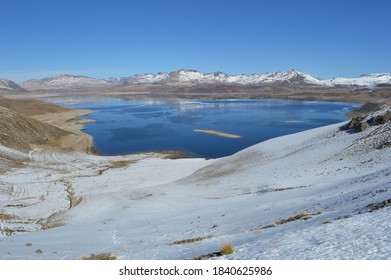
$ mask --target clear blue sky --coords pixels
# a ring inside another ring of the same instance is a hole
[[[321,78],[330,78],[336,76],[352,77],[367,73],[391,72],[391,0],[327,0],[322,1],[310,0],[279,1],[247,0],[110,0],[106,1],[60,0],[11,0],[1,2],[0,10],[0,77],[19,81],[68,73],[103,78],[114,76],[128,76],[139,73],[169,71],[185,68],[207,72],[222,71],[230,74],[274,72],[296,69]]]

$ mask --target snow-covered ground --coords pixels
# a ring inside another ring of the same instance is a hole
[[[55,150],[37,149],[26,155],[0,146],[0,156],[8,158],[18,157],[25,163],[0,175],[0,226],[3,233],[0,237],[0,259],[75,259],[92,254],[111,253],[121,259],[190,259],[218,251],[223,243],[233,243],[236,252],[221,258],[234,259],[391,259],[391,210],[389,206],[391,197],[391,126],[389,122],[382,125],[376,125],[357,133],[339,129],[343,124],[332,125],[274,139],[255,145],[229,157],[211,160],[199,159],[164,159],[154,154],[105,157],[73,153],[61,153]]]

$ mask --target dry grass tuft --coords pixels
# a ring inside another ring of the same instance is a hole
[[[92,254],[88,256],[85,256],[80,259],[85,260],[116,260],[117,258],[116,256],[111,254],[112,253],[104,253],[100,254],[96,254],[98,255]]]
[[[222,255],[226,255],[231,254],[234,252],[234,245],[231,243],[224,243],[221,248],[220,251]]]
[[[224,255],[228,255],[234,253],[234,245],[231,243],[225,243],[221,246],[220,251],[202,255],[192,259],[195,260],[207,260],[211,258],[218,257],[220,257]]]

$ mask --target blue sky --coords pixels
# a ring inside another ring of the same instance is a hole
[[[0,77],[12,79],[18,82],[32,78],[39,78],[68,73],[103,78],[115,76],[128,76],[139,73],[169,71],[185,68],[208,72],[222,71],[230,74],[274,72],[296,69],[320,78],[351,77],[367,73],[391,72],[391,1],[387,0],[331,0],[323,1],[309,0],[281,1],[243,0],[160,0],[145,0],[73,1],[13,0],[1,2],[0,10]]]

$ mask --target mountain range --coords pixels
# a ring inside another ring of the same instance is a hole
[[[222,72],[204,73],[194,70],[186,70],[182,69],[171,72],[160,72],[156,74],[139,74],[128,77],[117,77],[105,79],[98,79],[84,76],[68,75],[61,75],[56,77],[30,80],[17,84],[9,80],[4,79],[0,79],[0,91],[53,91],[74,90],[78,91],[99,89],[104,90],[113,88],[120,90],[144,89],[149,90],[153,89],[173,91],[183,90],[188,91],[200,89],[213,91],[217,89],[223,91],[229,88],[234,89],[250,89],[254,90],[261,89],[265,87],[290,88],[319,88],[317,89],[345,88],[354,90],[361,89],[365,89],[369,90],[377,88],[391,87],[391,73],[369,74],[354,78],[346,78],[320,79],[299,71],[293,70],[285,72],[278,72],[259,74],[252,74],[230,75]]]

